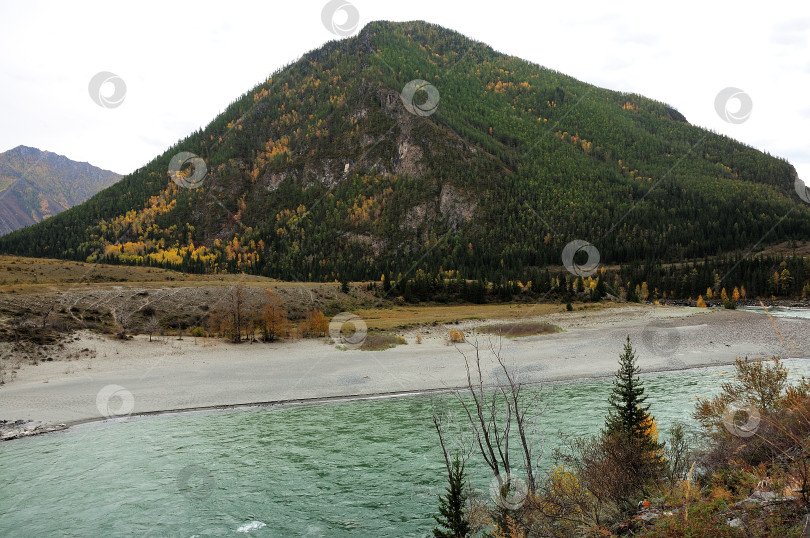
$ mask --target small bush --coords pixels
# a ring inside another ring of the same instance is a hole
[[[399,343],[399,339],[397,336],[390,334],[384,333],[382,334],[368,334],[362,344],[360,349],[364,351],[380,351],[395,347]]]
[[[451,344],[463,343],[466,341],[465,337],[462,331],[458,330],[450,330],[449,335],[449,340]]]
[[[191,328],[190,332],[191,336],[196,337],[204,337],[205,335],[205,330],[200,326],[196,326]]]

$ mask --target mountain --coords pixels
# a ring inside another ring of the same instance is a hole
[[[115,263],[150,264],[192,271],[248,272],[292,280],[376,279],[411,274],[418,268],[432,274],[453,270],[467,278],[525,278],[527,271],[560,262],[564,246],[577,238],[594,244],[603,263],[638,263],[646,260],[673,261],[740,252],[756,245],[806,238],[810,232],[810,211],[793,190],[796,172],[788,162],[692,125],[673,107],[642,96],[603,89],[495,50],[453,31],[425,22],[372,22],[353,38],[330,42],[279,71],[232,103],[205,128],[194,132],[143,167],[79,205],[44,222],[0,238],[0,252]],[[195,164],[178,174],[169,173],[190,158]]]
[[[0,154],[0,234],[6,234],[12,231],[44,220],[86,200],[96,193],[118,181],[122,176],[113,172],[101,169],[84,162],[77,162],[57,154],[22,145]]]

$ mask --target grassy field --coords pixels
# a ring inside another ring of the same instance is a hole
[[[517,320],[556,313],[562,313],[566,311],[565,305],[549,303],[497,303],[499,304],[469,305],[421,305],[393,306],[382,308],[360,309],[354,312],[365,321],[369,329],[386,331],[413,328],[426,325],[435,325],[453,323],[470,320]],[[619,306],[617,303],[573,303],[576,310],[595,310]]]
[[[147,286],[210,286],[223,285],[227,286],[239,283],[247,285],[269,285],[289,288],[330,286],[330,283],[315,283],[285,282],[259,276],[236,274],[199,275],[149,267],[98,264],[39,258],[29,258],[14,256],[0,255],[0,291],[35,292],[48,289],[56,284],[62,287],[69,284],[84,286],[116,283]]]

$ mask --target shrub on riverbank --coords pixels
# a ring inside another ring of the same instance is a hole
[[[644,407],[643,387],[637,383],[632,350],[628,341],[611,398],[612,410],[600,435],[572,440],[556,454],[554,467],[525,496],[523,502],[507,507],[490,508],[477,499],[470,502],[471,526],[479,531],[489,526],[496,536],[585,536],[638,535],[662,537],[687,536],[800,536],[810,508],[810,380],[804,379],[789,385],[785,366],[778,360],[737,360],[735,380],[722,385],[719,395],[698,401],[694,415],[700,428],[690,433],[681,425],[672,426],[667,444],[658,442],[655,423]]]

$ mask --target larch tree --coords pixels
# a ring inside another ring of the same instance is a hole
[[[288,314],[278,294],[270,290],[265,290],[266,294],[260,318],[263,339],[268,342],[272,342],[285,335],[289,324]]]
[[[153,334],[160,330],[160,325],[159,321],[156,316],[151,316],[145,323],[143,329],[149,336],[149,340],[151,343]]]

